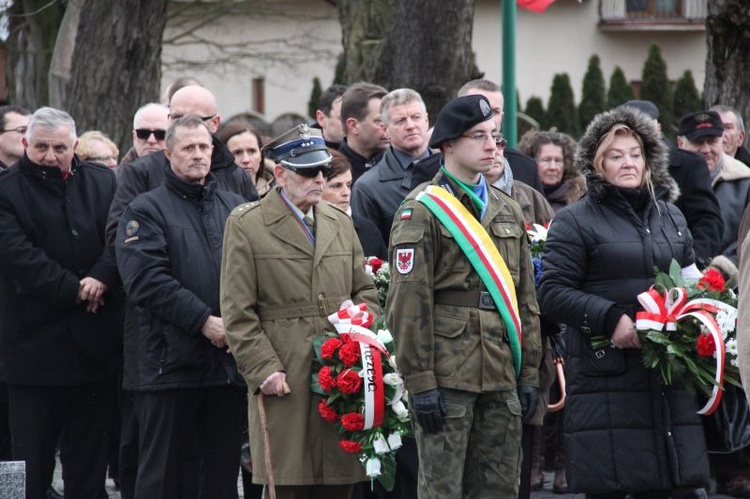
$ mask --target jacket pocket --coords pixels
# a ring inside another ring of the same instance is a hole
[[[505,221],[493,221],[490,230],[493,236],[498,242],[498,249],[504,260],[512,276],[514,283],[518,284],[520,271],[519,267],[521,243],[520,238],[525,236],[522,230],[515,222]]]
[[[465,359],[465,350],[466,350],[464,333],[466,329],[467,323],[466,319],[434,314],[433,319],[434,345],[434,371],[436,376],[447,377],[454,376]]]
[[[615,349],[608,346],[600,349],[593,349],[589,342],[584,340],[581,350],[581,374],[588,376],[602,376],[619,375],[624,373],[627,365],[624,350]]]

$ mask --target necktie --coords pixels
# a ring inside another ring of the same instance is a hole
[[[309,229],[312,234],[314,234],[314,222],[312,218],[308,216],[303,216],[303,221],[305,224]]]

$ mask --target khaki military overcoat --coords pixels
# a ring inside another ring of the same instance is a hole
[[[258,415],[258,388],[271,373],[284,370],[292,393],[282,398],[270,396],[265,399],[276,485],[345,484],[364,480],[363,468],[353,454],[347,454],[338,447],[338,435],[334,427],[319,416],[317,406],[321,398],[310,391],[313,354],[311,339],[333,329],[327,318],[346,299],[367,303],[371,310],[377,312],[377,293],[372,281],[364,272],[363,253],[350,218],[343,212],[323,202],[314,207],[316,242],[314,248],[277,188],[259,202],[239,206],[231,213],[226,226],[221,278],[221,308],[229,345],[249,389],[250,436],[254,482],[265,483],[263,435]]]

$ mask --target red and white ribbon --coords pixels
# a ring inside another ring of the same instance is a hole
[[[723,392],[723,380],[726,351],[723,336],[719,325],[711,314],[723,310],[730,312],[735,308],[716,300],[703,298],[687,301],[687,293],[684,287],[673,288],[667,291],[663,295],[653,286],[648,291],[638,295],[638,300],[645,311],[636,313],[636,326],[637,330],[676,331],[678,321],[688,317],[692,317],[700,321],[708,332],[715,345],[716,371],[711,395],[705,405],[697,412],[702,415],[709,415],[717,409]]]
[[[385,392],[382,369],[382,354],[388,355],[387,349],[373,332],[367,329],[373,322],[372,314],[367,311],[365,304],[354,305],[350,299],[341,304],[340,311],[328,316],[328,321],[332,323],[339,335],[358,342],[361,354],[364,398],[365,405],[364,412],[364,429],[370,429],[382,425],[385,414]]]

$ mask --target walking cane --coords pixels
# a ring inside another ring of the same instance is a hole
[[[548,412],[556,412],[560,410],[564,407],[565,403],[566,395],[566,381],[563,366],[564,362],[562,358],[556,358],[552,361],[555,366],[557,374],[557,378],[561,394],[560,399],[555,403],[548,405]]]
[[[267,481],[267,485],[270,499],[276,499],[275,486],[275,482],[273,470],[273,464],[270,447],[270,439],[265,408],[265,394],[261,392],[258,398],[258,403],[259,415],[264,441],[264,458]],[[289,394],[291,391],[285,380],[283,383],[283,389],[284,395]]]

